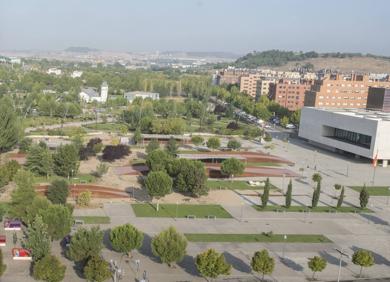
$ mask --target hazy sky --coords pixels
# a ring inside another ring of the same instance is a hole
[[[195,51],[225,51],[237,53],[244,53],[254,50],[265,50],[270,49],[363,52],[390,55],[390,0],[219,0],[30,0],[0,0],[0,50],[23,49],[59,50],[72,46],[86,46],[107,50],[130,51],[182,50]]]

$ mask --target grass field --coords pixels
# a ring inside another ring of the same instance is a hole
[[[110,222],[110,217],[106,216],[77,216],[73,218],[79,220],[83,220],[85,224],[109,224]]]
[[[137,217],[167,217],[176,218],[174,217],[183,218],[192,215],[198,218],[206,218],[209,216],[214,216],[217,218],[233,218],[222,206],[218,205],[201,205],[181,204],[177,205],[173,204],[160,204],[158,213],[156,210],[156,205],[148,204],[132,204],[133,211]],[[177,216],[175,215],[177,211]]]
[[[218,180],[212,181],[214,180],[208,180],[206,183],[210,190],[224,189],[243,190],[257,190],[261,189],[262,190],[264,186],[251,186],[245,181],[238,181],[222,180]],[[279,189],[275,186],[271,184],[271,190],[277,190]]]
[[[287,209],[283,206],[273,206],[275,205],[267,206],[266,208],[262,208],[262,207],[257,205],[253,205],[253,206],[257,211],[262,212],[268,211],[277,212],[302,212],[306,211],[319,213],[323,212],[324,213],[328,212],[329,213],[360,213],[364,212],[365,213],[369,213],[374,212],[371,210],[366,208],[362,209],[358,207],[343,206],[337,209],[333,207],[327,206],[319,206],[315,208],[314,209],[310,207],[300,206],[291,206],[291,207]]]
[[[370,196],[390,196],[390,187],[388,186],[366,186],[366,188]],[[358,192],[360,192],[363,188],[363,186],[350,186],[348,187]]]
[[[248,243],[254,243],[258,242],[271,243],[278,243],[282,242],[291,243],[329,243],[333,242],[326,237],[322,235],[292,234],[288,234],[285,241],[283,234],[209,234],[187,233],[184,234],[188,241],[193,242],[225,242]]]
[[[125,131],[126,132],[128,131],[127,126],[127,125],[119,123],[96,123],[98,124],[94,124],[84,125],[84,127],[89,129],[102,131],[117,132],[121,132]]]

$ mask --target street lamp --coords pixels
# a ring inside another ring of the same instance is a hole
[[[340,280],[341,273],[342,261],[342,257],[344,256],[348,258],[350,258],[350,255],[344,252],[343,249],[340,250],[336,248],[334,249],[340,254],[339,265],[338,275],[337,282],[341,281]]]

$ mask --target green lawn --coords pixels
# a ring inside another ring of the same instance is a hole
[[[110,222],[110,217],[106,216],[77,216],[73,218],[79,220],[83,220],[85,224],[109,224]]]
[[[390,191],[389,186],[366,186],[366,188],[370,196],[390,196]],[[348,187],[358,192],[360,192],[363,188],[363,186],[350,186]]]
[[[322,235],[318,235],[296,234],[287,234],[286,241],[283,234],[217,234],[195,233],[187,233],[184,234],[188,241],[193,242],[230,242],[253,243],[257,242],[272,243],[278,243],[282,242],[291,243],[330,243],[333,242],[326,237]]]
[[[185,218],[189,215],[193,215],[197,218],[206,218],[209,216],[215,216],[218,218],[233,218],[222,206],[218,205],[204,205],[182,204],[177,205],[175,204],[160,204],[158,213],[156,210],[156,205],[148,204],[132,204],[133,211],[137,217],[169,217],[176,218],[176,207],[177,209],[177,217],[181,218]]]
[[[315,212],[323,212],[321,213],[327,212],[332,213],[336,212],[339,213],[359,213],[363,212],[366,213],[372,213],[373,211],[367,208],[363,209],[357,207],[343,206],[337,209],[333,207],[327,206],[318,206],[314,209],[310,207],[300,206],[291,206],[291,207],[287,209],[283,206],[279,206],[269,205],[265,208],[261,208],[263,207],[257,205],[253,205],[253,206],[256,210],[261,212],[266,211],[270,211],[275,212],[279,211],[294,212],[302,212],[306,211]]]
[[[128,132],[127,125],[120,123],[96,123],[98,124],[94,124],[84,125],[84,127],[89,129],[102,131],[117,132],[121,132],[123,131]]]
[[[212,181],[214,180],[208,180],[206,183],[210,190],[224,189],[243,190],[254,190],[263,189],[264,186],[251,186],[245,181],[238,181],[232,180],[234,181],[226,180],[218,180]],[[279,189],[275,186],[271,184],[271,190],[277,190]]]

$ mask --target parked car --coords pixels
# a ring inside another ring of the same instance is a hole
[[[293,124],[288,124],[284,127],[287,129],[294,129],[297,127]]]

